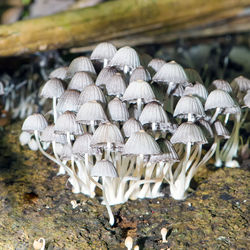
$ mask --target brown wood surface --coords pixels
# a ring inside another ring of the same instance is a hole
[[[93,7],[82,9],[66,11],[55,15],[34,19],[22,21],[9,25],[4,25],[0,26],[0,56],[8,56],[34,52],[58,48],[65,48],[85,46],[85,50],[87,50],[97,43],[106,40],[113,41],[116,45],[121,46],[126,44],[133,45],[174,41],[179,38],[211,36],[237,32],[245,32],[250,30],[250,16],[247,7],[250,7],[250,0],[118,0],[114,1],[108,1]]]

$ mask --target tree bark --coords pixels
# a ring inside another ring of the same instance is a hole
[[[10,25],[4,25],[0,26],[0,56],[20,55],[20,54],[59,48],[69,48],[73,47],[86,46],[86,51],[90,46],[102,41],[112,41],[117,45],[122,46],[126,44],[135,45],[174,41],[179,38],[209,36],[218,35],[228,33],[250,31],[250,16],[246,9],[250,4],[250,0],[155,0],[118,0],[116,1],[108,1],[93,7],[63,12],[55,15],[34,19],[20,21]]]

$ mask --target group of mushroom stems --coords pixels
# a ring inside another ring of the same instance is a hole
[[[28,144],[32,150],[39,149],[41,153],[59,166],[58,175],[67,174],[72,187],[72,193],[81,193],[93,198],[98,188],[102,190],[102,202],[107,208],[111,226],[115,221],[110,206],[141,198],[156,198],[164,195],[161,191],[161,185],[165,181],[170,185],[170,195],[177,200],[182,200],[186,198],[191,179],[200,167],[205,166],[215,153],[216,166],[236,167],[240,164],[236,160],[239,144],[239,130],[247,115],[250,100],[250,80],[242,76],[235,78],[231,84],[223,80],[214,80],[209,94],[198,73],[192,69],[185,69],[174,61],[169,62],[159,59],[150,59],[145,55],[140,56],[133,48],[127,46],[117,50],[114,45],[105,42],[100,44],[95,48],[90,57],[81,56],[74,59],[68,67],[60,67],[51,72],[48,80],[43,86],[40,93],[41,98],[52,99],[52,109],[45,114],[37,113],[28,116],[23,123],[20,140],[23,145]],[[229,118],[233,121],[234,125],[231,135],[226,128]]]

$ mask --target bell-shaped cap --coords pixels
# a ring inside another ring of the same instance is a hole
[[[203,84],[203,82],[199,74],[196,70],[189,68],[185,68],[184,70],[187,76],[188,80],[188,82],[193,83],[193,84],[197,82],[201,84]]]
[[[82,135],[77,137],[73,145],[73,154],[83,156],[85,154],[92,154],[93,152],[92,148],[90,146],[91,138],[92,140],[92,135],[88,133],[86,133]]]
[[[68,144],[64,144],[66,145],[63,145],[62,151],[60,153],[60,158],[63,160],[71,160],[72,154],[73,156],[72,147]]]
[[[32,134],[28,133],[30,132],[22,131],[20,135],[19,134],[19,139],[20,143],[22,146],[28,144],[31,139]]]
[[[153,137],[145,132],[144,130],[141,130],[132,134],[131,135],[127,141],[124,146],[124,150],[123,154],[128,155],[149,155],[160,154],[161,152],[159,145],[157,143]]]
[[[142,80],[147,82],[151,81],[151,77],[150,74],[147,69],[146,69],[142,66],[140,66],[136,68],[132,71],[129,82],[132,82],[138,80]]]
[[[91,147],[104,147],[109,143],[113,144],[114,147],[122,147],[124,142],[123,136],[122,135],[118,127],[115,125],[109,122],[108,123],[100,124],[99,126],[94,133],[91,142]]]
[[[41,141],[46,142],[50,142],[55,141],[56,143],[65,144],[67,143],[67,139],[65,135],[63,134],[55,134],[54,131],[54,125],[50,125],[46,127],[42,132],[40,138]]]
[[[105,67],[101,70],[96,79],[96,80],[95,84],[99,87],[101,87],[106,86],[106,85],[109,81],[110,77],[111,77],[115,74],[119,72],[119,70],[115,67],[108,66],[106,67]]]
[[[202,125],[200,127],[202,130],[206,138],[208,137],[213,138],[214,136],[214,134],[210,124],[206,119],[207,118],[201,118],[203,119],[199,119],[197,122],[200,124],[198,125]],[[211,118],[210,116],[210,118],[209,121]]]
[[[203,106],[199,99],[197,97],[191,96],[184,96],[180,98],[175,108],[173,116],[175,117],[176,116],[183,118],[187,118],[188,114],[190,114],[194,115],[199,118],[202,117],[206,117]]]
[[[108,82],[106,84],[106,88],[108,95],[121,96],[123,95],[126,89],[126,83],[124,78],[121,73],[115,73],[114,75],[110,77]]]
[[[184,70],[183,67],[174,61],[170,61],[172,62],[165,63],[155,75],[154,74],[153,81],[158,82],[170,83],[181,84],[188,82],[188,79]]]
[[[116,97],[108,103],[108,112],[109,118],[113,121],[119,121],[123,122],[128,120],[129,116],[129,114],[126,105],[118,98]]]
[[[202,84],[198,82],[197,82],[192,86],[187,86],[184,91],[183,95],[190,95],[197,96],[200,100],[201,98],[201,101],[205,102],[206,98],[207,100],[208,93],[206,89],[203,84]]]
[[[130,137],[131,135],[132,134],[141,130],[142,130],[142,126],[135,118],[131,118],[125,122],[122,128],[122,131],[125,137]]]
[[[158,58],[155,58],[153,59],[149,62],[148,67],[152,69],[156,72],[158,72],[162,66],[167,62],[163,60]]]
[[[127,66],[131,69],[134,69],[139,66],[140,66],[140,62],[139,57],[136,51],[132,48],[128,46],[126,46],[121,48],[116,52],[109,65],[112,66],[117,66],[120,68],[124,68],[122,67]]]
[[[163,108],[162,105],[155,101],[148,103],[143,109],[141,114],[139,118],[139,122],[140,121],[142,125],[150,123],[159,123],[157,124],[164,123],[169,123],[169,120],[166,113]]]
[[[85,87],[89,85],[94,84],[94,82],[90,74],[86,72],[76,72],[72,78],[68,86],[68,89],[72,89],[80,91],[80,92],[84,90]]]
[[[58,68],[57,68],[52,71],[49,75],[49,79],[56,78],[61,80],[65,80],[67,77],[68,68],[67,66],[63,66]]]
[[[226,139],[230,138],[230,136],[229,132],[223,124],[218,120],[219,121],[214,122],[213,124],[215,132],[215,133],[218,137]]]
[[[41,91],[40,95],[45,98],[51,98],[55,97],[58,98],[64,93],[64,89],[63,84],[61,80],[56,78],[51,78],[53,79],[48,80],[43,87]]]
[[[78,111],[78,102],[80,94],[80,92],[76,90],[66,90],[61,96],[58,100],[57,106],[56,107],[59,112],[71,111],[76,112]]]
[[[37,130],[38,131],[43,131],[48,125],[48,124],[45,118],[42,114],[35,113],[27,117],[24,121],[22,126],[22,130],[25,131],[29,132],[33,132]]]
[[[250,108],[250,92],[249,90],[245,96],[244,96],[243,100],[245,105],[249,108]]]
[[[220,108],[227,108],[234,107],[235,105],[235,103],[231,96],[226,92],[222,90],[218,89],[216,89],[209,94],[205,103],[205,110]]]
[[[223,114],[240,114],[241,113],[241,109],[239,105],[236,103],[235,102],[235,106],[226,108],[224,109]]]
[[[4,95],[4,86],[2,82],[0,80],[0,95]]]
[[[238,90],[242,92],[245,92],[249,90],[250,88],[250,80],[248,78],[241,76],[240,76],[236,78],[232,81],[231,85],[234,90],[234,92],[237,92]]]
[[[79,135],[83,134],[83,132],[81,126],[76,121],[76,116],[73,112],[67,111],[58,117],[58,118],[54,126],[54,132],[57,133],[61,134],[65,134],[68,132],[71,134],[75,135]]]
[[[176,162],[180,161],[178,155],[173,146],[172,143],[165,139],[161,138],[162,139],[158,139],[157,142],[160,147],[160,148],[163,153],[158,155],[151,155],[149,161],[152,162]]]
[[[82,56],[75,58],[70,64],[68,69],[67,76],[67,77],[71,78],[76,72],[83,71],[90,73],[92,75],[96,75],[96,72],[92,63],[90,59],[86,57]]]
[[[79,97],[79,105],[81,105],[87,102],[92,101],[97,101],[103,104],[107,103],[106,102],[105,96],[100,88],[93,84],[92,84],[88,86],[81,92],[81,93]]]
[[[138,99],[142,99],[144,103],[147,103],[154,100],[155,98],[155,96],[151,87],[147,82],[140,80],[136,80],[138,81],[131,82],[128,86],[123,96],[123,101],[128,101],[129,103],[133,103],[137,102]]]
[[[203,144],[207,143],[207,140],[202,131],[200,127],[191,122],[187,122],[183,123],[178,127],[176,131],[173,135],[170,140],[170,142],[174,144],[177,143],[187,144],[188,143],[196,143]]]
[[[104,59],[111,60],[115,54],[117,50],[115,46],[111,43],[107,42],[102,42],[97,45],[91,54],[90,58],[92,59],[90,60],[97,60],[103,62]]]
[[[77,114],[76,119],[77,122],[89,125],[91,121],[92,121],[104,122],[108,120],[101,104],[96,101],[90,101],[85,103],[80,107],[80,108]]]
[[[114,165],[111,161],[105,160],[100,160],[102,161],[97,161],[95,165],[91,168],[90,175],[94,177],[110,177],[114,178],[118,177],[118,174]]]
[[[213,85],[217,88],[215,89],[220,89],[225,91],[229,93],[233,92],[232,91],[232,89],[230,85],[227,81],[220,79],[216,80],[215,79],[212,83],[212,85]]]

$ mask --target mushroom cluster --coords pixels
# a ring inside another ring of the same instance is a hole
[[[249,107],[250,80],[242,77],[236,78],[231,85],[224,80],[217,80],[213,82],[214,89],[209,94],[198,73],[192,69],[185,69],[174,61],[169,62],[159,59],[153,59],[145,63],[145,58],[140,57],[134,49],[127,46],[117,50],[114,45],[105,42],[98,45],[91,54],[90,58],[82,56],[75,58],[68,67],[60,67],[51,72],[50,78],[44,85],[40,94],[43,98],[52,99],[52,111],[47,113],[47,120],[43,114],[33,114],[27,117],[23,124],[22,128],[28,139],[32,133],[38,148],[44,155],[59,166],[58,174],[68,174],[73,193],[82,193],[93,198],[96,194],[96,189],[100,188],[102,192],[103,203],[107,208],[112,226],[115,221],[109,206],[140,198],[156,198],[164,195],[160,191],[164,180],[170,184],[170,194],[174,199],[181,200],[185,199],[191,180],[198,168],[205,165],[216,151],[216,162],[219,167],[224,161],[228,165],[232,164],[233,158],[237,153],[239,141],[239,128],[242,122],[242,112],[247,113],[248,108],[242,111],[238,103],[244,102],[244,105]],[[231,138],[225,126],[230,115],[235,121]],[[221,139],[228,139],[221,150],[220,145]],[[233,89],[235,94],[233,99]]]

